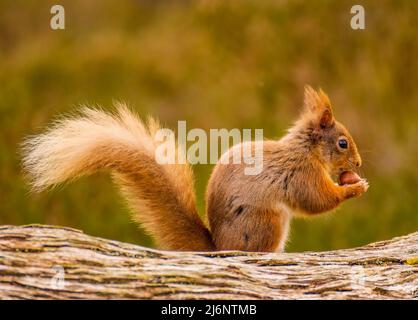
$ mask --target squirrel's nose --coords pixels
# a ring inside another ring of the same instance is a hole
[[[352,158],[350,159],[351,163],[357,167],[360,167],[362,163],[362,162],[360,157],[354,157],[356,158]]]

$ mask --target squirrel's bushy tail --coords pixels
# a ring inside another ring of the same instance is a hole
[[[55,122],[45,133],[28,138],[23,145],[23,166],[35,191],[40,191],[52,186],[104,169],[111,170],[115,181],[121,189],[134,213],[133,218],[143,226],[155,239],[158,245],[165,249],[202,251],[213,250],[214,246],[209,231],[198,216],[194,192],[192,169],[186,164],[158,164],[155,159],[155,150],[158,145],[154,139],[155,133],[161,127],[151,117],[146,125],[123,104],[118,104],[114,114],[86,107],[77,116],[65,117]]]

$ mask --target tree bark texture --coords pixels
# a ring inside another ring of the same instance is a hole
[[[418,232],[409,235],[367,245],[363,247],[325,252],[283,253],[211,252],[170,252],[150,249],[131,244],[89,236],[75,229],[43,225],[0,226],[0,299],[418,299]]]

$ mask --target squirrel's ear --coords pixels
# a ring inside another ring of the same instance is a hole
[[[334,121],[333,113],[330,101],[327,95],[320,88],[319,92],[315,91],[310,85],[305,86],[304,100],[304,104],[305,112],[308,112],[314,115],[316,119],[318,119],[320,127],[323,128],[329,127],[333,125]]]
[[[320,89],[319,91],[320,105],[320,109],[319,107],[320,113],[320,124],[321,128],[331,127],[334,123],[334,118],[332,109],[330,101],[328,96]]]
[[[321,128],[326,128],[332,126],[334,122],[333,116],[330,110],[328,109],[326,109],[322,112],[319,123]]]

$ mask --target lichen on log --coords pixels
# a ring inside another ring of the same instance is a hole
[[[211,252],[177,252],[161,251],[87,235],[75,229],[42,225],[0,226],[0,299],[418,299],[418,232],[409,235],[371,244],[357,248],[323,252],[285,253]]]

